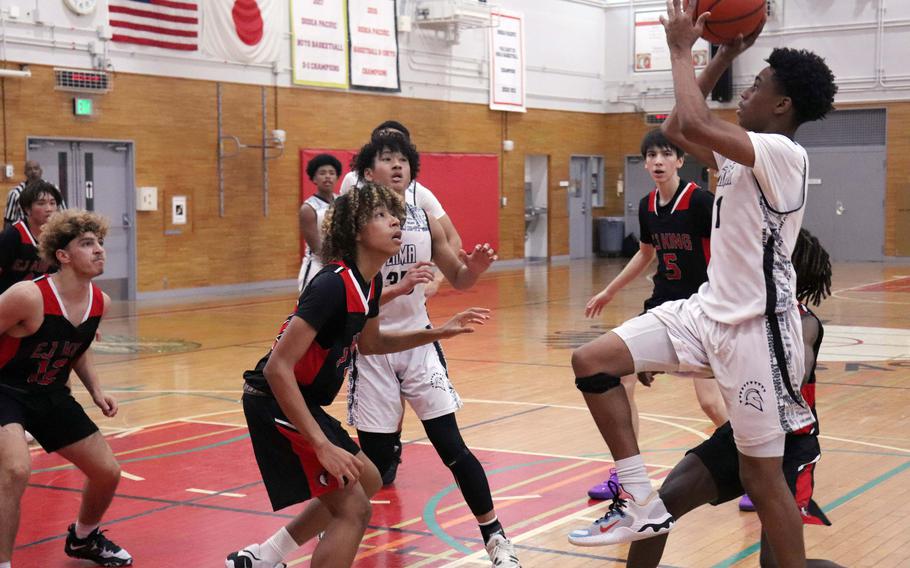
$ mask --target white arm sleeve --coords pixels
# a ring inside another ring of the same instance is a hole
[[[417,182],[415,188],[416,206],[423,209],[434,218],[439,219],[447,214],[441,204],[432,192],[428,188]]]
[[[799,145],[785,136],[778,134],[768,134],[748,132],[754,148],[755,160],[752,170],[768,203],[777,211],[783,212],[795,210],[803,206],[808,173],[808,162],[805,150]]]

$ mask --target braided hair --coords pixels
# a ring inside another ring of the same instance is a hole
[[[821,300],[831,295],[831,286],[832,268],[829,255],[815,236],[805,229],[801,229],[792,255],[792,262],[796,272],[797,280],[797,287],[796,294],[797,300],[804,304],[820,305]]]

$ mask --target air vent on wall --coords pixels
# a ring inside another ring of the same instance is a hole
[[[58,90],[89,93],[105,93],[111,90],[112,86],[112,82],[110,74],[103,71],[99,71],[55,68],[55,88]]]

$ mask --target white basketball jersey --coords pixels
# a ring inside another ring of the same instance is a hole
[[[755,167],[749,168],[715,153],[719,174],[713,212],[711,242],[711,260],[708,267],[708,281],[699,288],[698,299],[705,314],[713,320],[729,324],[736,324],[753,317],[782,313],[797,307],[795,296],[796,280],[791,257],[803,218],[808,179],[808,161],[805,149],[784,135],[749,133],[755,152]]]
[[[317,254],[313,252],[307,243],[298,284],[301,291],[307,284],[323,266]],[[316,225],[321,235],[322,233],[322,227],[326,213],[332,204],[323,200],[317,193],[305,199],[304,204],[308,205],[313,208],[316,213]],[[335,193],[333,200],[339,196]]]
[[[396,284],[415,263],[423,261],[430,261],[432,257],[432,241],[427,214],[424,210],[406,203],[406,219],[402,229],[402,244],[399,253],[389,259],[382,269],[383,281],[385,286]],[[425,304],[425,284],[420,284],[410,293],[396,298],[387,303],[381,305],[379,316],[380,327],[385,331],[412,330],[424,327],[430,323]]]

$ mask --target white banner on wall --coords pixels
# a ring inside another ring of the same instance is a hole
[[[291,0],[291,16],[293,75],[293,83],[300,85],[343,88],[348,88],[347,0]]]
[[[398,64],[397,18],[396,0],[348,0],[348,14],[350,45],[350,85],[355,88],[396,91],[400,91]]]
[[[278,60],[284,29],[281,13],[284,5],[277,0],[207,0],[199,3],[202,10],[202,50],[218,59],[246,63],[272,63]],[[179,4],[175,2],[157,2],[161,5]]]
[[[516,12],[499,11],[493,13],[494,21],[498,21],[498,26],[490,27],[490,108],[494,110],[525,112],[525,58],[523,24],[523,14]]]
[[[633,71],[640,72],[667,71],[671,70],[671,61],[664,28],[659,19],[661,15],[666,15],[666,11],[635,12],[634,33],[634,54]],[[696,69],[703,69],[708,63],[710,51],[710,45],[705,39],[698,39],[692,49],[693,59]]]

